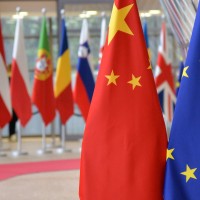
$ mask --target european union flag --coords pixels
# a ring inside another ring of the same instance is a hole
[[[181,82],[183,70],[184,68],[184,64],[183,60],[181,60],[179,66],[179,72],[176,84],[176,96],[178,96],[178,94]]]
[[[166,180],[165,178],[164,199],[167,200],[200,200],[200,52],[200,8],[199,6],[197,13],[190,44],[188,54],[182,76],[181,84],[178,96],[173,123],[172,122],[172,126],[167,153]]]

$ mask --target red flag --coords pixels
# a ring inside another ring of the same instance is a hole
[[[51,60],[50,49],[48,39],[46,24],[46,19],[47,18],[43,17],[42,26],[40,34],[39,46],[38,53],[38,57],[35,69],[34,81],[33,86],[33,90],[32,99],[33,103],[37,106],[39,111],[46,126],[54,119],[55,115],[55,101],[53,89],[53,82],[52,77],[53,69]]]
[[[30,119],[32,115],[32,108],[30,96],[30,86],[28,70],[27,65],[27,60],[25,50],[25,48],[23,30],[23,22],[20,16],[17,20],[16,27],[14,43],[13,54],[12,62],[11,83],[11,96],[12,106],[16,113],[23,127],[24,126],[25,126]]]
[[[5,58],[5,54],[4,49],[3,38],[1,28],[1,20],[0,23],[0,111],[1,109],[0,116],[0,128],[3,128],[11,119],[11,103],[9,89],[9,85],[8,78],[6,70],[6,68],[5,63],[6,65]]]
[[[140,20],[136,2],[136,0],[115,0],[111,17],[108,34],[108,38],[106,43],[95,90],[87,121],[83,140],[81,160],[80,183],[80,200],[162,200],[165,164],[166,160],[167,137],[164,123],[159,103],[153,76],[152,71],[149,67],[150,65]]]

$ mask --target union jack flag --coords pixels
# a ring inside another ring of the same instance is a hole
[[[174,108],[176,101],[175,88],[174,84],[174,80],[172,72],[172,68],[171,64],[169,60],[168,50],[167,43],[167,36],[166,25],[163,21],[162,26],[160,40],[160,45],[158,51],[157,65],[155,71],[155,81],[159,98],[163,113],[165,117],[168,122],[171,122],[173,117]]]

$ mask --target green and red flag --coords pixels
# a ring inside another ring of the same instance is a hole
[[[109,26],[108,35],[93,97],[85,129],[82,147],[80,175],[80,191],[79,189],[80,200],[163,200],[163,187],[166,158],[167,136],[162,114],[151,69],[144,37],[137,7],[136,0],[115,0]]]
[[[46,19],[47,18],[43,17],[42,22],[42,26],[40,34],[39,45],[37,60],[35,70],[33,88],[32,100],[33,102],[37,107],[40,113],[45,124],[46,125],[47,125],[54,119],[55,115],[55,101],[53,89],[53,83],[52,76],[53,70],[50,51],[48,39],[48,37],[46,25]]]

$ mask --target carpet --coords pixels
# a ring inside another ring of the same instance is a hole
[[[10,164],[0,164],[0,181],[8,179],[16,176],[28,174],[46,172],[60,171],[71,170],[75,170],[79,169],[80,165],[80,159],[73,159],[69,160],[57,160],[49,161],[33,162],[29,162]]]

